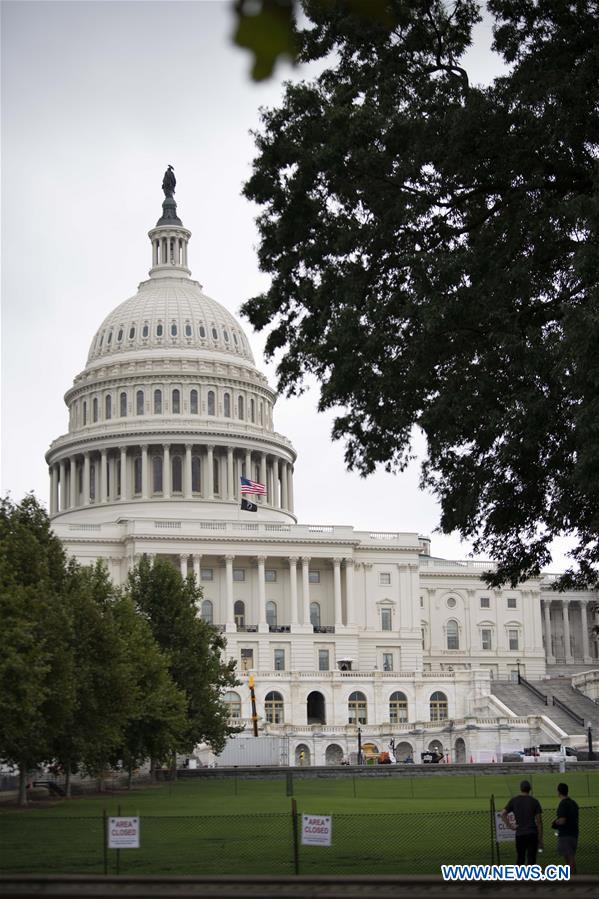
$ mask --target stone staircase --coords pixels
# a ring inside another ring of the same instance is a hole
[[[523,684],[495,681],[491,687],[491,692],[518,717],[533,715],[544,715],[551,720],[562,730],[569,735],[580,735],[586,733],[586,722],[591,721],[594,733],[599,735],[599,704],[573,689],[568,678],[551,678],[531,684],[548,697],[547,705]],[[578,723],[559,707],[552,704],[553,695],[586,721],[584,726]]]

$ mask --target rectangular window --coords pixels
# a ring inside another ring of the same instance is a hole
[[[240,652],[241,666],[240,666],[242,671],[249,671],[253,669],[253,649],[249,648],[241,648]]]
[[[492,633],[491,629],[481,629],[481,646],[482,650],[492,650]]]
[[[480,600],[480,608],[489,609],[490,607],[490,597],[481,597]]]
[[[213,568],[201,568],[201,581],[213,581]]]
[[[285,670],[285,653],[284,649],[274,649],[274,670],[279,670],[277,671]]]
[[[320,584],[320,571],[316,570],[309,570],[309,583],[314,584]]]
[[[507,600],[507,608],[510,609],[516,609],[517,607],[517,601],[516,597],[508,597]]]
[[[508,631],[509,648],[510,651],[518,651],[519,647],[519,635],[518,630],[514,629]]]
[[[265,569],[265,582],[276,582],[277,578],[277,574],[276,570],[270,569]]]
[[[233,568],[233,580],[237,582],[241,582],[245,581],[245,569],[241,568]]]
[[[394,666],[393,665],[393,653],[383,653],[383,671],[393,671]]]
[[[391,574],[388,572],[380,572],[379,575],[379,585],[387,586],[391,584]]]
[[[391,609],[381,609],[381,627],[382,631],[392,631],[392,613]]]
[[[329,649],[319,649],[318,654],[319,671],[326,671],[330,670],[330,664]]]

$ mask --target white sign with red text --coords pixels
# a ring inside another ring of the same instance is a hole
[[[118,817],[108,817],[108,848],[114,849],[135,848],[140,848],[140,821],[139,817],[120,816]]]
[[[331,846],[332,834],[332,816],[302,814],[302,832],[301,841],[303,845],[308,845]]]

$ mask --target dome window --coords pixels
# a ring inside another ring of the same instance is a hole
[[[209,390],[207,396],[207,407],[208,415],[215,416],[215,391]]]
[[[146,322],[143,326],[142,333],[142,337],[144,338],[148,338],[149,334],[149,326]]]
[[[103,343],[104,334],[103,333],[100,337],[99,346],[99,348],[101,348]]]
[[[198,392],[196,389],[192,389],[190,393],[190,410],[191,414],[198,414]]]
[[[99,412],[98,407],[98,399],[94,397],[92,406],[93,412],[93,421],[94,423],[98,421],[98,416]]]
[[[110,345],[112,341],[112,337],[113,333],[112,330],[108,332],[107,341],[107,345]]]
[[[121,342],[123,338],[123,330],[124,329],[120,328],[117,334],[117,343],[121,343]]]
[[[227,329],[223,330],[223,334],[225,342],[228,343],[229,341],[229,335]]]
[[[195,454],[192,458],[192,493],[199,493],[201,489],[201,458]]]
[[[182,460],[180,456],[177,455],[172,458],[171,467],[171,485],[173,493],[182,494]]]
[[[83,425],[87,425],[87,403],[84,399],[82,409],[83,415],[82,413],[83,421]]]
[[[138,390],[136,394],[136,415],[144,415],[144,394],[143,390]]]
[[[120,397],[120,417],[127,417],[127,396],[126,392],[121,392]]]
[[[241,420],[245,419],[244,418],[244,400],[242,396],[238,396],[238,418]]]
[[[105,419],[109,421],[112,417],[112,398],[110,394],[107,394],[105,398]]]
[[[201,338],[205,338],[206,336],[206,332],[205,327],[201,325],[199,328],[199,333]]]
[[[178,332],[177,324],[178,323],[175,322],[171,323],[171,325],[170,332],[172,337],[176,337]]]
[[[181,410],[180,409],[180,393],[179,389],[174,389],[172,392],[172,412],[175,414],[179,414]]]
[[[133,340],[135,337],[135,326],[131,326],[130,330],[129,331],[129,340]]]
[[[156,329],[156,336],[158,337],[162,337],[163,335],[163,325],[160,323],[158,323]]]
[[[250,419],[252,423],[255,423],[255,402],[253,398],[250,401]]]
[[[154,414],[162,414],[162,392],[159,388],[154,391]]]
[[[142,490],[142,460],[141,456],[136,456],[134,459],[134,494],[137,495],[141,494]]]
[[[159,455],[155,455],[152,459],[153,493],[162,493],[163,489],[163,458]]]
[[[237,335],[234,331],[233,333],[233,339],[236,347],[237,345],[238,347],[238,340]]]
[[[212,327],[212,336],[214,340],[217,340],[218,338],[218,333],[216,328],[214,327]]]
[[[191,339],[192,335],[192,329],[191,324],[187,323],[186,322],[185,329],[185,336]]]
[[[227,391],[223,396],[224,414],[225,417],[230,418],[231,416],[231,400],[230,395]]]

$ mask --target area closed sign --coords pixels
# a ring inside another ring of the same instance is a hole
[[[303,845],[310,845],[331,846],[332,834],[332,816],[302,814],[302,834],[301,841]]]
[[[140,848],[140,821],[139,817],[118,816],[120,817],[108,817],[108,848],[114,849],[135,848]]]
[[[515,830],[506,825],[503,820],[500,812],[496,812],[495,817],[496,843],[505,842],[513,842],[515,839]],[[509,813],[508,819],[511,823],[515,823],[515,819],[513,813]]]

